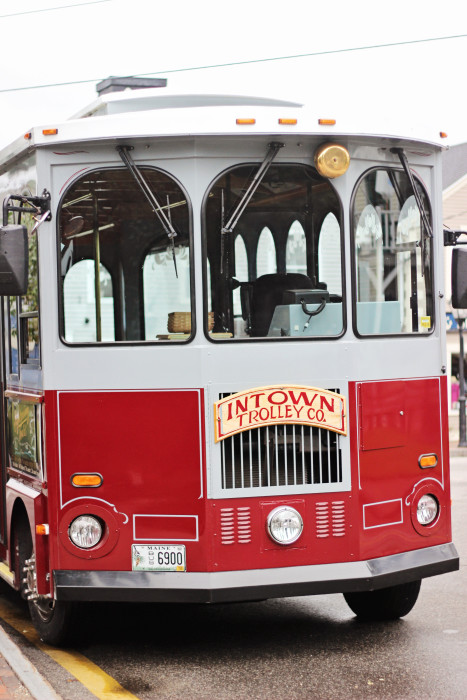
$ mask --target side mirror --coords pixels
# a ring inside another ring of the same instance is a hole
[[[455,248],[452,253],[452,308],[467,308],[467,250],[459,248]]]
[[[18,296],[26,293],[28,286],[28,237],[27,228],[22,225],[10,224],[0,227],[0,295],[13,296]]]

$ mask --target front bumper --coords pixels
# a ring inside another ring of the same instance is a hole
[[[451,543],[364,561],[292,567],[219,572],[189,572],[179,573],[63,570],[54,572],[56,600],[79,601],[175,602],[212,603],[247,601],[269,598],[344,592],[374,590],[457,570],[459,566],[459,557],[454,545]]]

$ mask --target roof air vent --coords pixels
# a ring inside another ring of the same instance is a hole
[[[103,95],[107,93],[123,91],[129,89],[133,90],[138,89],[163,87],[167,87],[167,79],[159,78],[138,78],[129,76],[123,77],[118,77],[112,76],[103,80],[96,85],[96,90],[99,96]]]

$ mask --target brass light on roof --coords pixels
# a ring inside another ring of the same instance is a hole
[[[319,147],[315,154],[314,159],[315,165],[318,171],[323,177],[334,178],[341,176],[347,171],[350,163],[350,156],[348,151],[345,147],[335,143],[326,143]]]

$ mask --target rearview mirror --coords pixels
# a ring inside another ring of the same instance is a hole
[[[26,293],[28,285],[28,237],[27,228],[22,225],[11,224],[0,227],[0,295],[14,296],[18,296]]]

